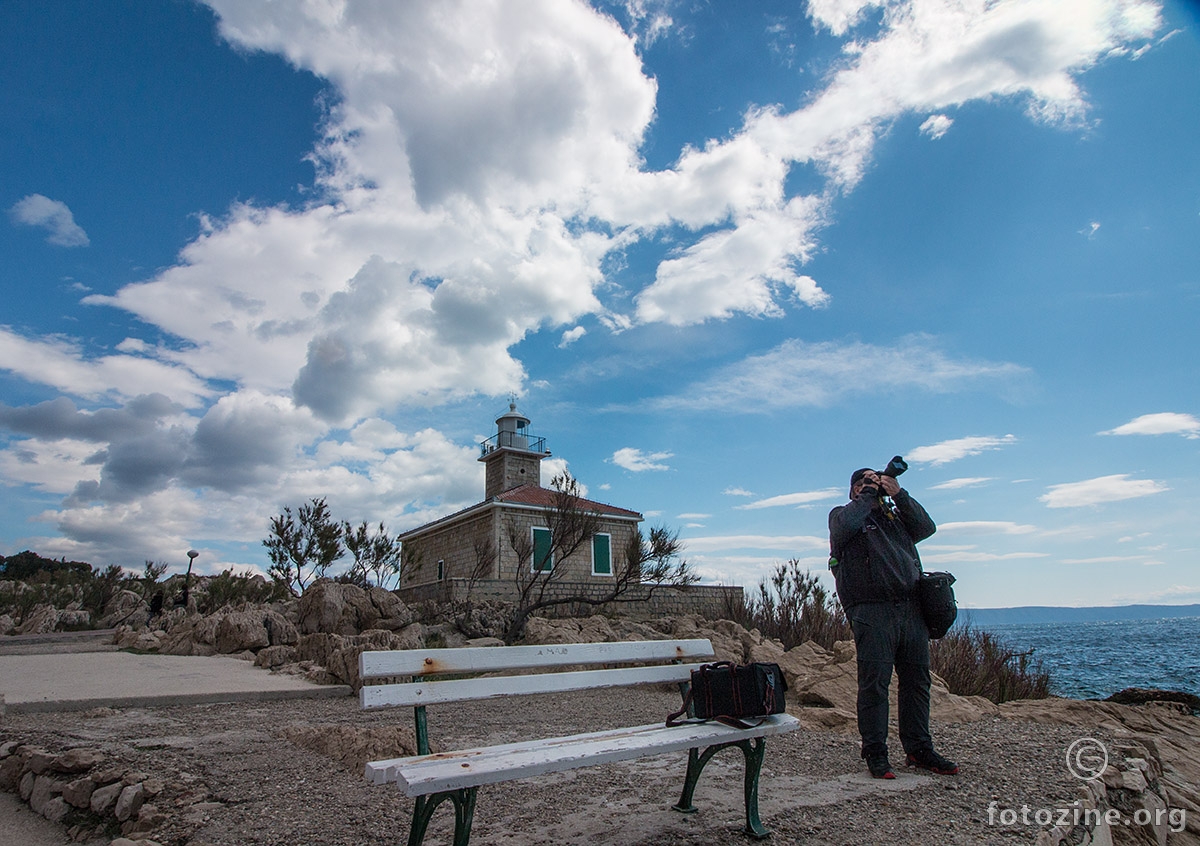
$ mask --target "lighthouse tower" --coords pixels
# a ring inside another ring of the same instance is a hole
[[[490,499],[508,490],[523,485],[530,484],[541,487],[540,462],[551,454],[545,447],[545,439],[532,436],[529,431],[529,419],[518,411],[514,400],[509,405],[509,410],[496,419],[497,433],[482,443],[480,460],[486,464],[485,499]]]

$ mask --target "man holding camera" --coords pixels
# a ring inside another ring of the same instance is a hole
[[[873,778],[895,779],[888,757],[888,693],[893,666],[899,681],[898,711],[899,733],[908,765],[947,775],[957,774],[958,766],[935,752],[929,728],[930,702],[930,665],[929,634],[918,603],[917,590],[921,569],[916,543],[934,534],[936,526],[923,507],[901,487],[895,477],[908,468],[898,456],[881,473],[865,467],[851,474],[850,503],[833,509],[829,516],[831,559],[839,599],[850,623],[856,644],[858,681],[857,714],[863,757]]]

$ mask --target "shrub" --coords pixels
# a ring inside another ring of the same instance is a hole
[[[228,568],[218,575],[207,578],[203,593],[197,592],[197,609],[204,614],[210,614],[226,606],[237,605],[244,603],[255,604],[274,602],[292,598],[288,586],[277,581],[270,581],[248,574],[235,574]]]
[[[1050,694],[1050,674],[1032,652],[1017,652],[991,633],[962,625],[954,628],[942,638],[931,642],[931,669],[945,681],[950,692],[961,695],[980,695],[998,704],[1009,700],[1047,698]]]
[[[765,636],[779,639],[787,650],[809,640],[829,650],[837,640],[853,640],[853,633],[837,599],[826,591],[815,575],[804,570],[795,558],[778,565],[769,580],[765,579],[744,598],[740,606],[726,606],[726,616],[748,629],[756,628]],[[946,684],[951,694],[983,696],[998,704],[1008,700],[1045,698],[1050,695],[1050,674],[1030,652],[1017,652],[993,634],[963,625],[954,627],[945,637],[931,642],[931,668]]]
[[[748,629],[757,628],[764,636],[779,639],[787,650],[809,640],[829,650],[835,642],[852,638],[850,627],[835,597],[827,592],[816,575],[802,569],[798,560],[792,559],[785,564],[777,565],[769,580],[761,580],[756,590],[745,596],[741,607],[727,609],[732,619]]]
[[[46,604],[61,609],[71,606],[89,611],[94,619],[99,618],[110,599],[131,582],[120,566],[113,564],[102,570],[82,562],[48,560],[28,550],[0,560],[0,581],[15,587],[0,592],[0,613],[8,613],[21,619],[37,605]]]
[[[113,564],[101,571],[91,570],[90,577],[84,584],[82,590],[82,602],[84,607],[91,612],[94,618],[100,617],[110,600],[131,581],[124,573],[120,566]]]

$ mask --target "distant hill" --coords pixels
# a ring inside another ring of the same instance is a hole
[[[1139,605],[1083,607],[1028,606],[1005,608],[959,608],[959,623],[967,622],[973,627],[984,627],[995,624],[1092,622],[1181,617],[1200,617],[1200,604],[1186,605]]]

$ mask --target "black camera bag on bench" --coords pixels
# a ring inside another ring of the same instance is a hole
[[[667,725],[675,725],[691,703],[696,718],[702,720],[715,720],[741,728],[753,727],[742,718],[755,718],[785,712],[787,683],[780,667],[774,663],[757,663],[738,665],[729,660],[704,665],[692,671],[690,689],[682,709],[667,717]]]

